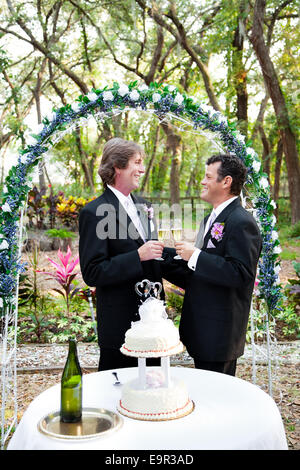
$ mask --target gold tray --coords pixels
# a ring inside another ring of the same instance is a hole
[[[111,411],[105,409],[89,408],[83,408],[81,421],[74,423],[64,423],[60,421],[60,411],[53,412],[48,414],[41,419],[38,424],[38,430],[49,437],[57,439],[76,440],[83,440],[98,438],[118,430],[123,425],[123,418],[119,415]]]

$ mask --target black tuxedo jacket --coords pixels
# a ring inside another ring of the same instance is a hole
[[[243,354],[246,332],[257,265],[261,249],[261,237],[259,229],[252,215],[241,206],[239,199],[236,199],[225,208],[215,220],[213,224],[218,223],[224,223],[223,237],[218,241],[212,237],[211,228],[202,241],[202,248],[194,271],[190,270],[187,275],[187,282],[180,325],[180,336],[190,355],[204,361],[226,361],[233,360]],[[200,234],[197,240],[198,246],[201,239],[201,227]],[[203,219],[202,228],[204,228],[207,218]]]
[[[131,326],[131,322],[139,319],[138,310],[140,303],[140,298],[135,291],[135,284],[144,279],[162,282],[162,275],[171,282],[176,283],[176,274],[174,278],[169,271],[167,263],[153,260],[141,262],[137,250],[144,243],[117,197],[108,187],[101,196],[87,204],[80,212],[79,221],[79,249],[80,265],[83,279],[88,286],[96,287],[98,339],[100,347],[111,348],[120,348],[124,341],[125,333]],[[138,208],[143,226],[148,239],[151,239],[150,222],[147,212],[143,208],[145,200],[132,195],[134,201]],[[165,299],[163,290],[160,298]],[[157,238],[153,233],[152,238]]]

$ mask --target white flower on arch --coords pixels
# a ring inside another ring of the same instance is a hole
[[[259,182],[260,186],[264,189],[267,189],[269,187],[269,183],[267,178],[266,177],[262,177],[260,180],[260,184]]]
[[[0,244],[0,250],[5,250],[9,248],[9,244],[8,244],[7,240],[2,240],[2,242]]]
[[[179,93],[177,93],[174,99],[174,102],[178,104],[179,105],[181,105],[183,103],[184,99],[184,97]]]
[[[138,87],[138,90],[142,92],[144,91],[148,91],[149,87],[147,86],[149,85],[143,84],[142,85]]]
[[[129,89],[127,85],[123,84],[122,83],[119,87],[118,91],[119,95],[123,97],[124,95],[129,93]]]
[[[153,103],[156,103],[160,101],[161,99],[161,95],[158,93],[153,93],[152,97]]]
[[[6,201],[2,206],[2,211],[5,212],[11,212],[11,210],[10,206]]]
[[[257,160],[253,160],[252,166],[255,172],[259,172],[259,171],[261,167],[261,162]]]
[[[104,91],[103,94],[103,100],[106,101],[113,101],[114,97],[112,92],[110,91]]]
[[[134,91],[131,91],[129,95],[130,99],[134,101],[138,101],[140,97],[140,95],[138,91],[136,90],[132,90]]]
[[[88,99],[93,102],[94,100],[95,102],[98,98],[98,95],[94,92],[89,92],[87,95]]]
[[[80,111],[80,103],[78,102],[74,102],[76,103],[72,103],[71,107],[74,112],[76,112]]]

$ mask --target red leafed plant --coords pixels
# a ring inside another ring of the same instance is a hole
[[[60,285],[63,290],[53,288],[53,290],[57,292],[63,296],[66,302],[67,310],[67,315],[69,315],[70,305],[70,300],[72,296],[72,291],[76,288],[72,284],[73,279],[77,276],[78,272],[73,272],[75,268],[79,262],[79,257],[73,258],[75,259],[70,259],[72,253],[69,245],[65,256],[59,248],[57,255],[60,261],[60,264],[48,257],[48,259],[56,269],[55,273],[42,271],[36,271],[51,277],[48,279],[53,279],[57,281]]]

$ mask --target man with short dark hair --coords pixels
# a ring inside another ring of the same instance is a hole
[[[222,154],[213,156],[207,160],[205,176],[201,183],[203,187],[200,198],[213,205],[212,213],[202,221],[195,245],[185,242],[176,242],[176,250],[188,264],[187,283],[180,325],[180,337],[192,357],[197,368],[235,375],[237,358],[243,354],[252,294],[256,275],[256,270],[261,248],[261,237],[259,229],[252,215],[242,207],[238,197],[246,180],[246,167],[237,156]]]

